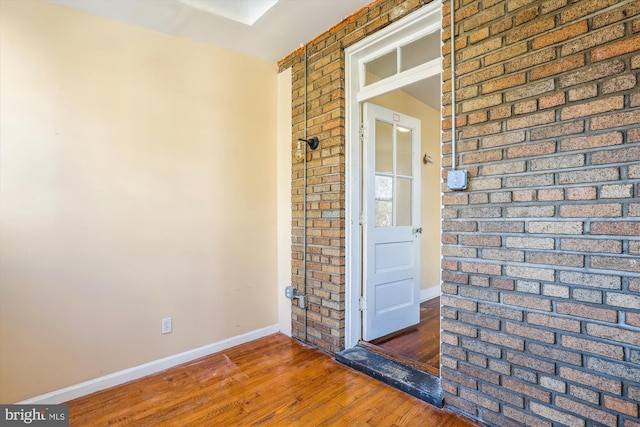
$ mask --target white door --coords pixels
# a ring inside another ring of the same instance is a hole
[[[368,341],[416,324],[420,321],[419,301],[420,287],[420,165],[420,120],[372,104],[366,103],[364,107],[364,137],[363,152],[365,161],[363,167],[363,205],[364,209],[363,246],[363,340]]]

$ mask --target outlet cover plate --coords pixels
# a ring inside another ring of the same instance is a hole
[[[463,190],[467,188],[467,180],[468,182],[467,170],[451,170],[447,175],[447,185],[450,190]]]
[[[172,319],[173,318],[169,317],[167,318],[163,318],[161,324],[161,334],[167,334],[172,332]]]

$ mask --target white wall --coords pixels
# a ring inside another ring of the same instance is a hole
[[[0,402],[7,404],[278,323],[276,203],[276,160],[278,79],[276,65],[201,44],[129,26],[43,2],[2,0],[0,7],[0,144]],[[172,316],[175,330],[169,335],[160,335],[160,318]]]

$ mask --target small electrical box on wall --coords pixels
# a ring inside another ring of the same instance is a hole
[[[467,183],[468,179],[467,170],[451,170],[447,175],[447,185],[450,190],[465,190],[467,187]]]

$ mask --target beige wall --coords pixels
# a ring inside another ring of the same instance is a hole
[[[421,160],[425,154],[429,154],[435,163],[421,164],[421,214],[423,233],[421,239],[421,290],[430,289],[429,294],[433,296],[439,295],[439,291],[433,288],[440,286],[440,191],[441,187],[440,162],[440,112],[399,90],[376,98],[371,102],[384,107],[422,120],[421,121],[422,151],[420,156]]]
[[[292,234],[291,230],[292,218],[292,207],[291,180],[292,166],[291,159],[292,153],[291,146],[292,118],[291,114],[292,96],[292,73],[290,68],[278,73],[278,135],[277,158],[277,188],[278,212],[277,216],[278,242],[278,312],[280,331],[285,334],[291,336],[292,332],[291,321],[291,301],[285,297],[285,288],[291,284],[291,254]]]
[[[277,323],[276,194],[277,74],[276,65],[200,44],[140,29],[42,2],[1,0],[0,32],[1,141],[0,188],[1,216],[0,315],[0,403],[17,401]],[[173,316],[174,332],[168,335],[160,335],[161,317]]]

